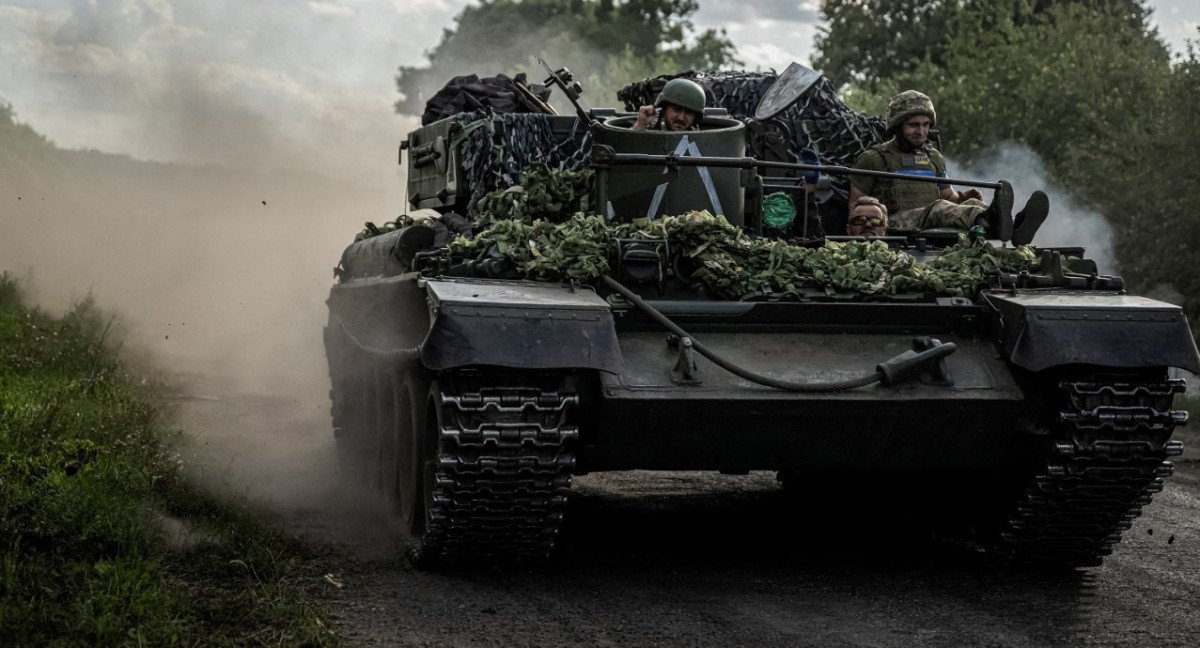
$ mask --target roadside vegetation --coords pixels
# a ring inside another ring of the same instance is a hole
[[[336,646],[342,643],[330,629],[316,599],[322,580],[306,550],[259,520],[260,515],[243,502],[221,499],[187,483],[171,446],[172,433],[156,411],[153,383],[131,373],[117,358],[108,335],[113,323],[87,298],[59,319],[25,305],[18,285],[8,274],[0,275],[0,645],[10,648],[53,646]]]

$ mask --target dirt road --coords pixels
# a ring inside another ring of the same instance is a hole
[[[416,572],[404,561],[398,529],[385,504],[337,475],[323,399],[223,395],[217,392],[182,399],[178,419],[193,440],[183,452],[193,474],[252,496],[276,513],[289,532],[310,540],[325,556],[321,570],[344,586],[326,590],[345,637],[359,646],[860,646],[885,647],[936,646],[1081,646],[1192,647],[1200,642],[1200,447],[1200,434],[1183,437],[1192,444],[1172,478],[1102,567],[1057,574],[1016,573],[998,568],[968,544],[938,537],[864,501],[843,503],[812,521],[783,495],[769,473],[735,477],[701,474],[635,473],[578,477],[554,561],[540,570],[445,573]]]

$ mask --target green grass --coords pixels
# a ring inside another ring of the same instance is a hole
[[[342,641],[331,631],[317,598],[321,584],[313,560],[301,545],[285,538],[244,503],[218,498],[184,481],[171,446],[172,434],[155,412],[153,393],[127,372],[107,343],[110,322],[86,299],[60,319],[24,306],[17,284],[5,274],[0,277],[0,643],[7,648],[47,646],[338,646]]]

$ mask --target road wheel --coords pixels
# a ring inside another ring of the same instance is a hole
[[[339,470],[344,479],[358,481],[363,478],[366,454],[373,434],[370,403],[372,388],[370,372],[362,370],[363,360],[361,353],[342,340],[337,347],[336,361],[331,362],[331,391],[332,415]]]
[[[371,455],[367,458],[372,469],[370,477],[371,485],[382,492],[387,493],[391,490],[391,485],[396,483],[395,453],[395,409],[396,405],[394,394],[398,384],[395,370],[391,366],[381,363],[372,369],[374,392],[372,415]]]
[[[414,566],[427,567],[433,563],[426,549],[431,523],[430,516],[433,509],[433,498],[440,455],[439,439],[443,424],[443,409],[441,405],[441,392],[436,381],[430,382],[424,391],[418,391],[418,387],[426,386],[419,380],[415,380],[405,392],[409,425],[397,428],[398,468],[398,499],[408,535],[407,556]]]
[[[407,529],[412,536],[418,538],[424,533],[427,508],[426,502],[430,497],[436,458],[436,436],[440,426],[437,410],[429,405],[429,381],[422,376],[419,371],[413,371],[403,381],[397,381],[394,393],[394,436],[393,451],[395,474],[393,491],[398,508]]]

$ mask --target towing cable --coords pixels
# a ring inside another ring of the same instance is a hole
[[[953,342],[939,343],[920,351],[910,349],[878,365],[874,373],[852,379],[827,382],[801,383],[780,380],[749,371],[726,360],[712,351],[650,305],[637,294],[608,275],[603,275],[602,279],[606,284],[682,340],[689,340],[692,347],[715,364],[738,377],[765,386],[791,392],[822,393],[843,391],[866,386],[878,382],[889,385],[897,382],[926,364],[944,358],[957,350]]]

